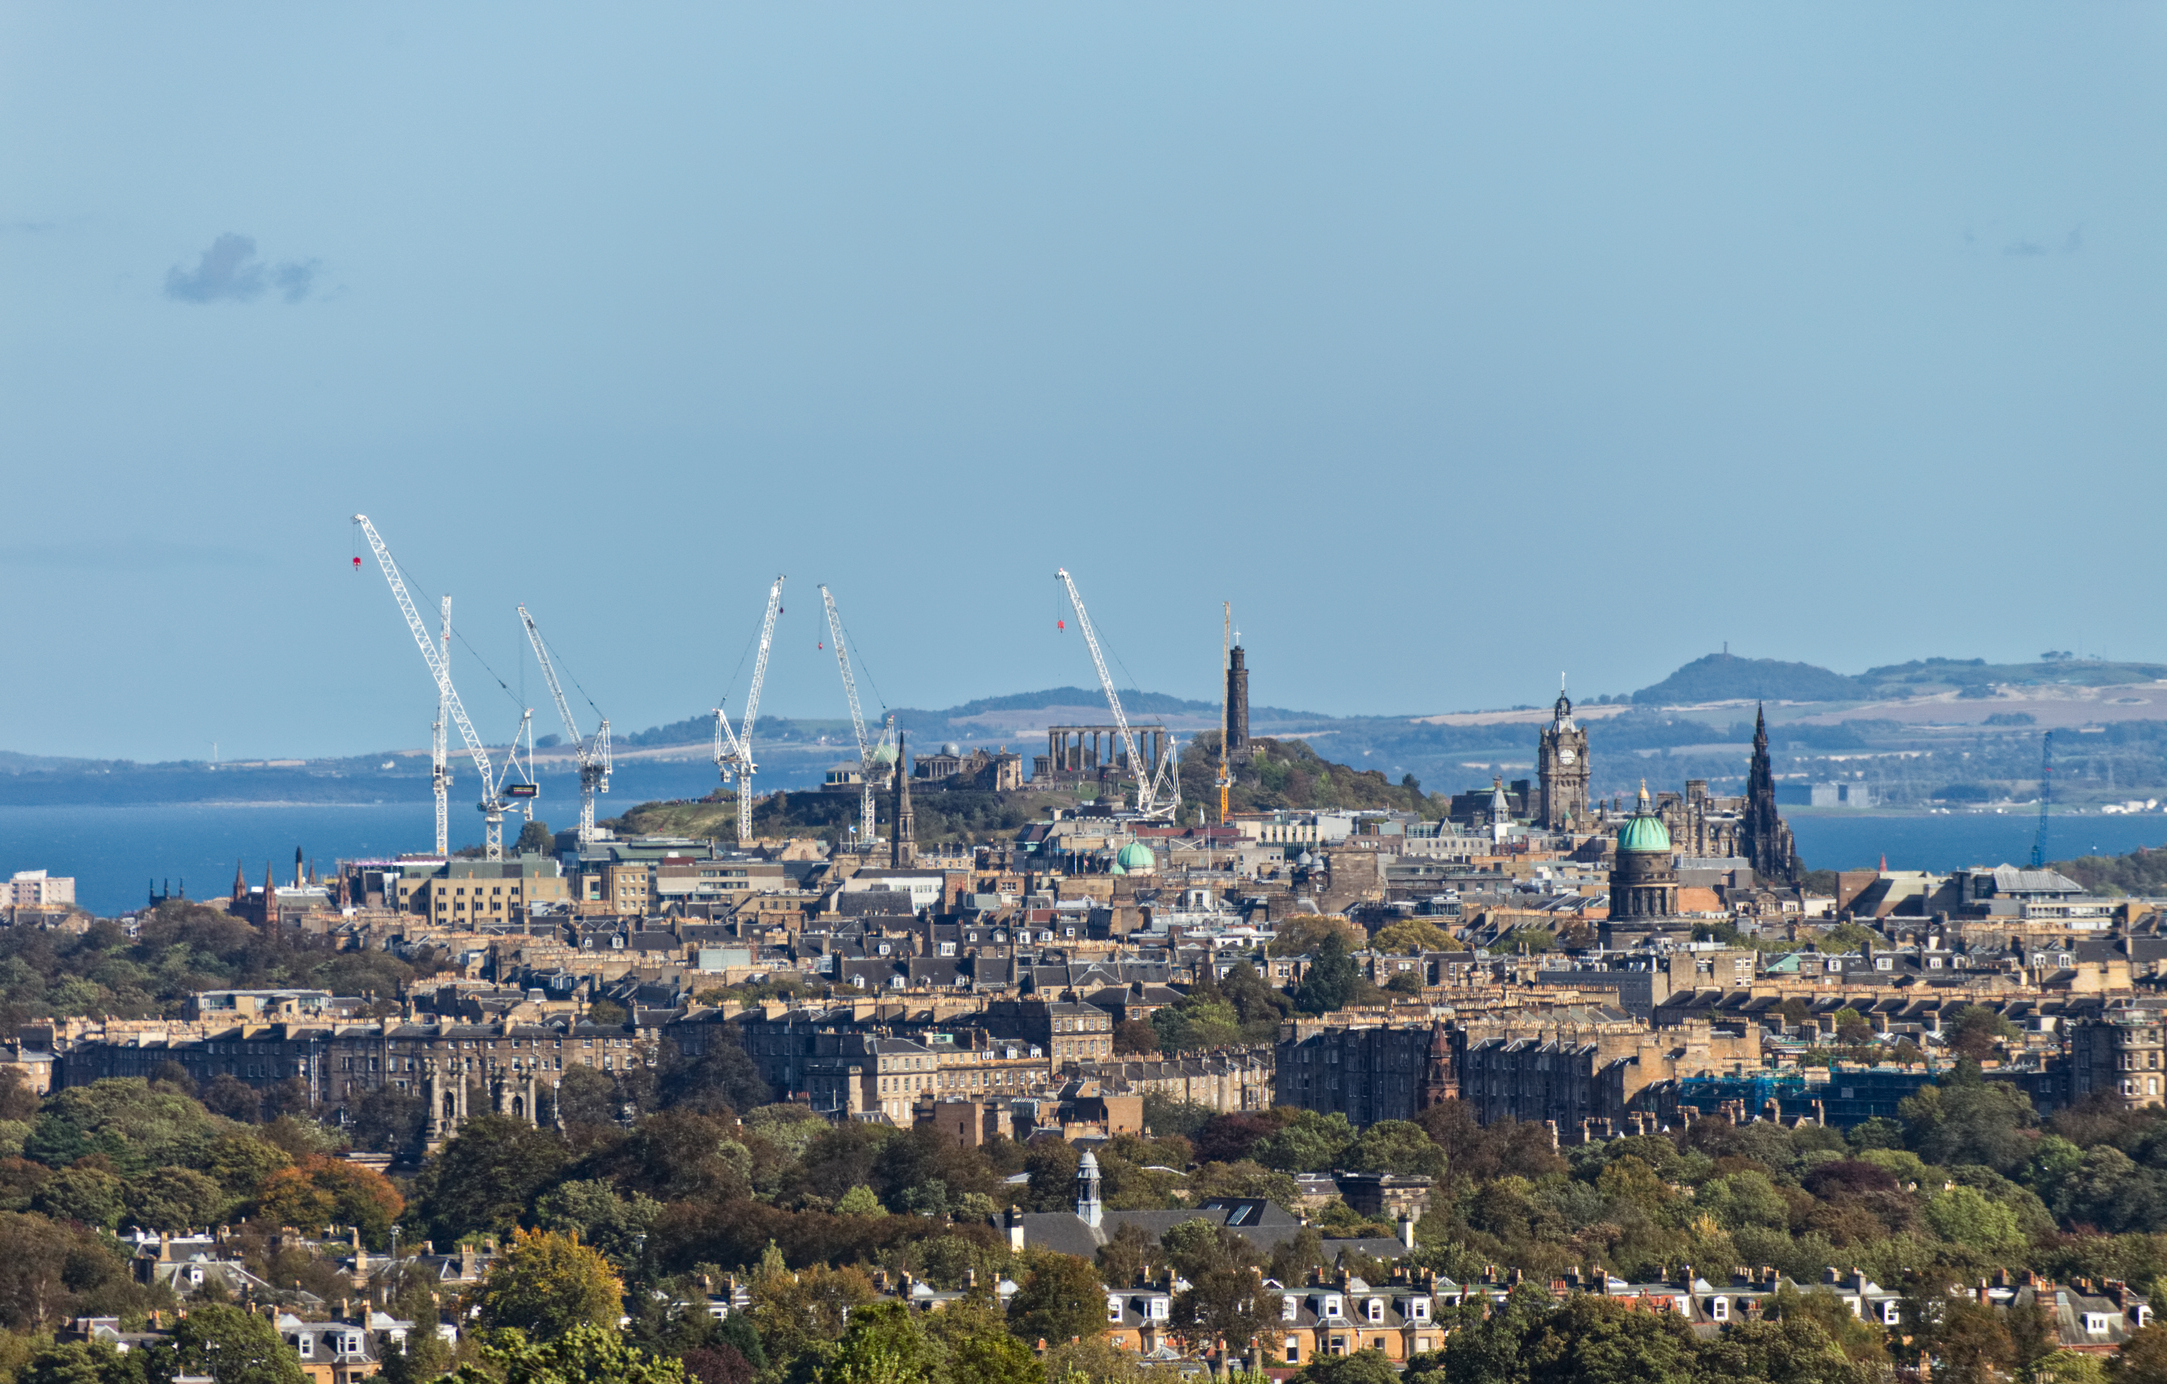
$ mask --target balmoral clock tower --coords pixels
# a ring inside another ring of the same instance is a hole
[[[1553,721],[1539,732],[1538,767],[1541,796],[1540,825],[1551,831],[1586,830],[1589,820],[1588,794],[1589,778],[1587,735],[1573,720],[1570,700],[1562,690],[1554,708]]]

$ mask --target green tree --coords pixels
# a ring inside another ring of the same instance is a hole
[[[468,1235],[489,1232],[508,1234],[517,1225],[533,1196],[555,1176],[568,1157],[564,1145],[553,1132],[535,1127],[523,1120],[491,1114],[471,1117],[416,1180],[415,1214],[436,1243],[449,1245]]]
[[[1279,1317],[1279,1301],[1261,1290],[1260,1255],[1248,1241],[1225,1226],[1199,1220],[1172,1227],[1162,1238],[1169,1260],[1191,1287],[1175,1295],[1172,1307],[1172,1324],[1197,1344],[1223,1339],[1236,1349],[1245,1348],[1252,1338],[1262,1335]]]
[[[1739,1384],[1743,1381],[1766,1381],[1770,1384],[1872,1384],[1880,1372],[1850,1359],[1817,1323],[1801,1315],[1781,1319],[1736,1323],[1721,1335],[1699,1344],[1696,1375],[1707,1384]]]
[[[1333,932],[1322,936],[1311,955],[1312,959],[1294,993],[1294,1006],[1303,1013],[1320,1014],[1337,1011],[1369,996],[1375,989],[1362,975],[1341,933]]]
[[[219,1384],[306,1384],[306,1377],[292,1348],[286,1344],[270,1321],[238,1306],[214,1304],[196,1307],[176,1324],[173,1339],[174,1360],[181,1372],[211,1376]]]
[[[1266,1166],[1290,1172],[1327,1171],[1339,1163],[1345,1151],[1356,1141],[1356,1134],[1344,1115],[1336,1112],[1327,1115],[1303,1109],[1278,1131],[1257,1145],[1253,1152],[1254,1159]]]
[[[2167,1384],[2167,1326],[2155,1325],[2144,1326],[2131,1333],[2107,1364],[2107,1373],[2110,1384]]]
[[[1981,1164],[2004,1174],[2022,1165],[2034,1146],[2028,1131],[2037,1121],[2028,1096],[2010,1083],[1984,1081],[1975,1063],[1964,1061],[1938,1085],[1925,1087],[1899,1104],[1899,1112],[1905,1125],[1905,1143],[1926,1162],[1946,1167]]]
[[[539,820],[524,822],[513,848],[516,854],[530,853],[546,855],[553,853],[554,837],[547,824]]]
[[[125,1176],[162,1166],[206,1167],[220,1128],[201,1104],[176,1090],[138,1078],[112,1078],[55,1092],[46,1102],[25,1145],[25,1155],[51,1167],[66,1167],[89,1154],[103,1154]]]
[[[1107,1326],[1104,1290],[1092,1265],[1080,1258],[1052,1252],[1041,1252],[1034,1258],[1020,1288],[1008,1305],[1009,1330],[1026,1342],[1042,1340],[1052,1343],[1099,1336]]]
[[[192,1169],[171,1167],[154,1170],[128,1183],[125,1189],[127,1217],[143,1229],[173,1232],[214,1225],[230,1200],[214,1178]]]
[[[2015,1211],[1972,1187],[1959,1185],[1934,1194],[1926,1203],[1924,1217],[1937,1234],[1989,1256],[2006,1258],[2020,1254],[2028,1243]]]
[[[75,1221],[107,1231],[117,1228],[124,1206],[125,1186],[120,1178],[95,1166],[84,1165],[62,1169],[45,1180],[32,1201],[33,1209],[58,1219]]]
[[[1295,915],[1274,924],[1274,939],[1267,947],[1267,956],[1316,955],[1326,936],[1337,936],[1348,951],[1361,950],[1371,943],[1366,931],[1358,925],[1342,917],[1319,915]]]
[[[144,1384],[146,1376],[144,1353],[138,1352],[122,1353],[104,1342],[77,1342],[45,1343],[14,1376],[14,1384]]]
[[[1387,1120],[1365,1127],[1343,1155],[1343,1165],[1347,1170],[1441,1177],[1445,1168],[1445,1154],[1421,1125],[1409,1121]]]
[[[1324,1355],[1315,1357],[1293,1377],[1302,1384],[1394,1384],[1398,1378],[1389,1360],[1381,1350],[1366,1348],[1350,1354],[1338,1356]]]
[[[1240,1045],[1245,1038],[1239,1014],[1233,1004],[1222,999],[1201,999],[1192,994],[1179,1003],[1162,1007],[1151,1014],[1151,1022],[1163,1051],[1176,1052]]]
[[[1981,1061],[1993,1056],[2003,1041],[2020,1036],[2016,1026],[1995,1010],[1981,1005],[1967,1005],[1959,1007],[1943,1020],[1944,1039],[1948,1047],[1966,1057]]]
[[[604,1256],[572,1234],[520,1230],[492,1267],[473,1296],[484,1327],[512,1327],[540,1336],[556,1336],[583,1322],[614,1329],[622,1313],[623,1285]]]
[[[620,1196],[610,1182],[598,1179],[567,1180],[545,1193],[536,1201],[536,1221],[539,1228],[574,1234],[616,1263],[628,1267],[635,1263],[641,1243],[663,1211],[663,1203],[636,1190],[628,1197]]]
[[[1405,918],[1382,927],[1370,940],[1372,950],[1395,954],[1417,954],[1435,951],[1465,951],[1465,945],[1425,918]]]
[[[862,1184],[853,1187],[836,1202],[835,1209],[838,1214],[880,1217],[889,1214],[878,1195],[869,1187]]]
[[[684,1367],[675,1359],[656,1357],[629,1344],[620,1332],[590,1323],[582,1323],[539,1345],[517,1330],[499,1331],[481,1347],[482,1361],[462,1364],[454,1375],[459,1384],[682,1384]]]

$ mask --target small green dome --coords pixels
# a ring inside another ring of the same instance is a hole
[[[1637,815],[1628,821],[1619,833],[1618,846],[1619,851],[1652,852],[1668,852],[1673,848],[1666,826],[1653,814]]]
[[[1139,842],[1133,842],[1122,847],[1116,857],[1115,866],[1117,872],[1124,873],[1138,872],[1145,873],[1154,872],[1156,867],[1155,855],[1149,847]]]

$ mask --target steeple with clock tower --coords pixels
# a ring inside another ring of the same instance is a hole
[[[1552,722],[1540,730],[1538,752],[1538,769],[1541,797],[1537,823],[1551,831],[1587,830],[1590,818],[1588,797],[1589,777],[1587,733],[1573,720],[1571,703],[1562,688],[1554,707]]]

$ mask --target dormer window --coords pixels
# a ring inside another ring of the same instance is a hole
[[[1730,1317],[1730,1301],[1727,1297],[1718,1296],[1709,1299],[1710,1319],[1716,1322],[1727,1322]]]
[[[1107,1295],[1107,1320],[1109,1324],[1117,1324],[1121,1322],[1123,1314],[1121,1298],[1117,1295]]]
[[[2141,1329],[2149,1324],[2151,1312],[2148,1306],[2140,1304],[2133,1307],[2133,1313],[2136,1326]]]
[[[1424,1296],[1408,1299],[1405,1305],[1405,1315],[1411,1320],[1418,1322],[1426,1322],[1430,1320],[1430,1300]]]
[[[1150,1320],[1164,1322],[1169,1319],[1170,1309],[1170,1299],[1162,1296],[1155,1296],[1150,1299],[1148,1305]]]
[[[1322,1315],[1328,1318],[1340,1318],[1343,1314],[1343,1300],[1337,1295],[1329,1295],[1324,1298],[1324,1309]]]
[[[1298,1320],[1299,1308],[1298,1298],[1286,1295],[1283,1299],[1282,1312],[1282,1322],[1294,1322]]]
[[[304,1333],[297,1338],[296,1345],[298,1356],[303,1359],[312,1359],[314,1354],[314,1338],[312,1334]]]
[[[1900,1302],[1893,1298],[1883,1302],[1881,1316],[1885,1325],[1895,1326],[1900,1324],[1901,1320]]]
[[[2110,1318],[2109,1314],[2087,1312],[2084,1317],[2085,1330],[2088,1334],[2097,1335],[2106,1333],[2109,1329]]]
[[[1370,1298],[1366,1304],[1368,1322],[1378,1324],[1384,1322],[1385,1312],[1385,1306],[1383,1298]]]

